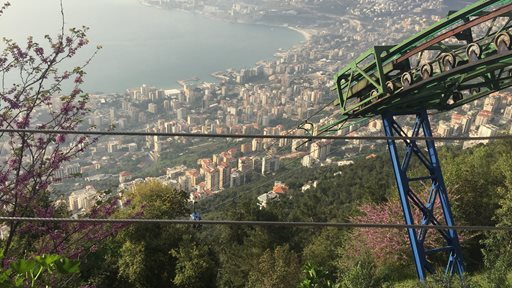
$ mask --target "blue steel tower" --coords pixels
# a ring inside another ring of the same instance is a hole
[[[512,0],[481,0],[457,12],[451,12],[449,16],[423,31],[394,46],[376,46],[361,55],[336,74],[334,79],[338,93],[337,105],[341,108],[338,119],[320,128],[318,134],[336,131],[353,120],[362,119],[378,116],[382,118],[385,133],[401,204],[405,223],[426,225],[428,229],[407,229],[411,249],[418,277],[423,282],[428,273],[437,271],[433,259],[446,259],[445,272],[450,275],[457,274],[461,277],[464,271],[463,259],[457,231],[448,228],[455,225],[438,155],[432,136],[431,127],[427,111],[448,111],[508,87],[512,86],[512,57],[511,46]],[[411,162],[415,158],[425,170],[424,175],[411,177]],[[444,244],[439,247],[426,247],[426,240],[437,232]],[[412,130],[406,128],[399,123],[397,116],[414,116],[413,126]],[[430,184],[426,192],[412,190],[419,181]]]

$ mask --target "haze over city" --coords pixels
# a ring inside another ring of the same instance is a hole
[[[5,244],[4,252],[14,260],[52,253],[81,264],[74,277],[46,277],[43,282],[62,288],[68,282],[77,287],[297,287],[414,287],[425,280],[426,262],[417,257],[423,246],[439,247],[445,240],[454,266],[446,279],[460,283],[451,275],[469,272],[477,288],[509,280],[512,276],[506,266],[510,243],[499,254],[490,242],[505,243],[505,237],[438,229],[442,236],[426,236],[415,249],[412,230],[314,229],[282,227],[219,227],[200,225],[203,220],[226,220],[404,224],[453,225],[450,205],[435,198],[450,195],[455,222],[462,225],[506,225],[510,192],[509,141],[493,142],[490,138],[512,134],[512,94],[508,88],[510,38],[506,12],[443,38],[446,32],[512,5],[507,1],[495,1],[478,11],[470,6],[494,1],[402,0],[208,0],[16,0],[0,14],[0,36],[26,44],[28,34],[43,47],[20,44],[41,66],[36,65],[6,41],[0,59],[3,76],[0,106],[2,129],[48,129],[54,132],[31,137],[23,131],[0,132],[0,188],[5,190],[2,216],[74,218],[192,219],[198,223],[186,226],[94,226],[43,227],[26,237],[18,231],[29,231],[31,226],[0,222],[0,242]],[[471,15],[425,36],[382,64],[373,56],[360,60],[367,66],[352,62],[370,48],[391,47],[372,55],[388,58],[403,41],[446,20],[447,15],[461,9]],[[428,142],[404,142],[395,147],[387,140],[364,140],[376,136],[417,136],[426,118],[430,122],[422,133],[435,136],[439,157]],[[98,137],[54,133],[59,130],[97,131],[113,133]],[[477,215],[479,192],[489,201],[480,219]],[[25,188],[29,208],[14,208]],[[65,61],[53,63],[44,53],[63,53]],[[421,256],[437,266],[447,265],[442,257]],[[312,138],[324,135],[357,137],[345,140]],[[488,57],[504,57],[485,66],[475,63]],[[63,19],[68,38],[58,41]],[[211,138],[178,136],[179,133],[211,135]],[[483,34],[488,33],[477,41],[463,33]],[[447,189],[440,168],[434,165],[442,159]],[[259,138],[251,135],[275,135],[281,139]],[[472,77],[443,75],[460,71]],[[33,78],[47,66],[50,74]],[[420,156],[411,162],[407,155],[414,152]],[[397,165],[402,165],[404,181],[400,179]],[[68,28],[87,26],[85,33]],[[419,175],[423,164],[430,176]],[[146,135],[121,135],[125,132],[139,132]],[[442,141],[446,138],[460,137],[461,141]],[[489,271],[501,268],[499,277]],[[477,84],[476,78],[493,85]],[[431,284],[444,286],[439,278]],[[411,194],[402,186],[410,183]],[[49,34],[56,43],[46,43]],[[393,155],[393,149],[408,148]],[[288,139],[284,136],[305,137],[301,139]],[[393,132],[385,127],[393,122]]]

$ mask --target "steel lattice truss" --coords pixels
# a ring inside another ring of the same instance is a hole
[[[481,0],[457,12],[451,12],[449,16],[423,31],[394,46],[376,46],[364,53],[335,75],[335,80],[338,96],[336,105],[340,107],[338,119],[319,128],[315,135],[336,131],[353,120],[382,116],[386,136],[418,137],[420,133],[427,137],[432,136],[427,110],[447,111],[511,86],[512,82],[512,0]],[[464,267],[458,236],[454,229],[440,229],[441,226],[454,227],[454,222],[439,161],[433,140],[426,140],[423,147],[419,147],[416,140],[404,140],[406,149],[399,154],[399,147],[392,138],[387,140],[405,221],[409,226],[414,224],[431,225],[431,229],[407,229],[418,278],[425,281],[427,271],[435,272],[435,263],[443,254],[448,258],[445,272],[451,275],[456,273],[462,278]],[[407,134],[394,119],[399,115],[416,115],[416,121],[411,135]],[[410,177],[410,160],[416,157],[429,174],[421,177]],[[415,181],[430,182],[432,187],[423,195],[410,189]],[[425,247],[426,239],[435,233],[439,234],[444,243],[441,247]],[[414,219],[415,208],[422,216]]]
[[[351,120],[373,117],[391,111],[409,112],[414,113],[419,107],[429,110],[447,111],[508,87],[512,86],[512,53],[511,49],[512,7],[512,0],[481,0],[459,11],[452,13],[446,18],[395,46],[376,46],[365,52],[335,75],[335,81],[338,94],[337,104],[340,108],[340,115],[337,120],[318,129],[317,133],[322,134]]]

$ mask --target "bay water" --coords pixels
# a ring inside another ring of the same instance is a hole
[[[83,63],[93,52],[97,44],[103,47],[87,68],[84,89],[90,92],[118,92],[145,84],[165,88],[178,88],[177,80],[198,77],[203,80],[212,81],[210,73],[231,68],[246,68],[254,66],[257,61],[265,59],[272,59],[275,52],[280,48],[287,49],[305,40],[299,33],[285,28],[232,23],[228,21],[212,19],[199,14],[180,10],[168,10],[143,5],[136,0],[63,0],[63,4],[66,28],[85,26],[89,27],[88,37],[90,41],[88,48],[81,51],[72,61],[73,66]],[[15,0],[0,18],[0,36],[14,39],[18,41],[25,39],[27,35],[32,35],[40,42],[45,34],[56,35],[60,30],[61,22],[59,0]]]

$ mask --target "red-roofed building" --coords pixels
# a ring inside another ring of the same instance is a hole
[[[199,193],[204,193],[204,192],[206,188],[206,184],[205,182],[201,182],[196,186]]]
[[[207,189],[211,191],[215,191],[219,190],[219,173],[217,169],[213,167],[210,166],[205,169],[205,175],[206,189]]]
[[[230,129],[230,133],[233,134],[241,134],[243,130],[242,127],[243,126],[237,125],[233,126],[231,126]]]
[[[453,125],[460,124],[464,116],[460,114],[456,113],[453,113],[451,116],[451,124]]]
[[[272,190],[272,192],[276,193],[277,194],[285,194],[287,193],[289,188],[283,183],[279,181],[276,181]]]
[[[242,143],[240,147],[240,151],[243,153],[250,153],[252,151],[252,147],[251,143]]]
[[[190,185],[193,187],[199,184],[200,178],[200,174],[197,169],[192,169],[187,171],[186,172],[186,176],[189,177],[190,181]]]
[[[205,170],[206,170],[208,166],[210,166],[212,162],[213,161],[209,158],[198,159],[198,163],[204,171]]]
[[[366,159],[372,159],[377,157],[377,155],[372,153],[373,154],[369,154],[367,157],[366,155]]]
[[[237,151],[237,148],[230,148],[227,152],[232,156],[237,153],[238,149]]]
[[[119,181],[120,183],[124,183],[130,181],[133,177],[133,176],[130,172],[126,171],[124,171],[119,174]]]
[[[481,110],[477,115],[475,121],[475,125],[479,126],[481,125],[488,124],[490,121],[492,117],[492,112],[485,110]]]

